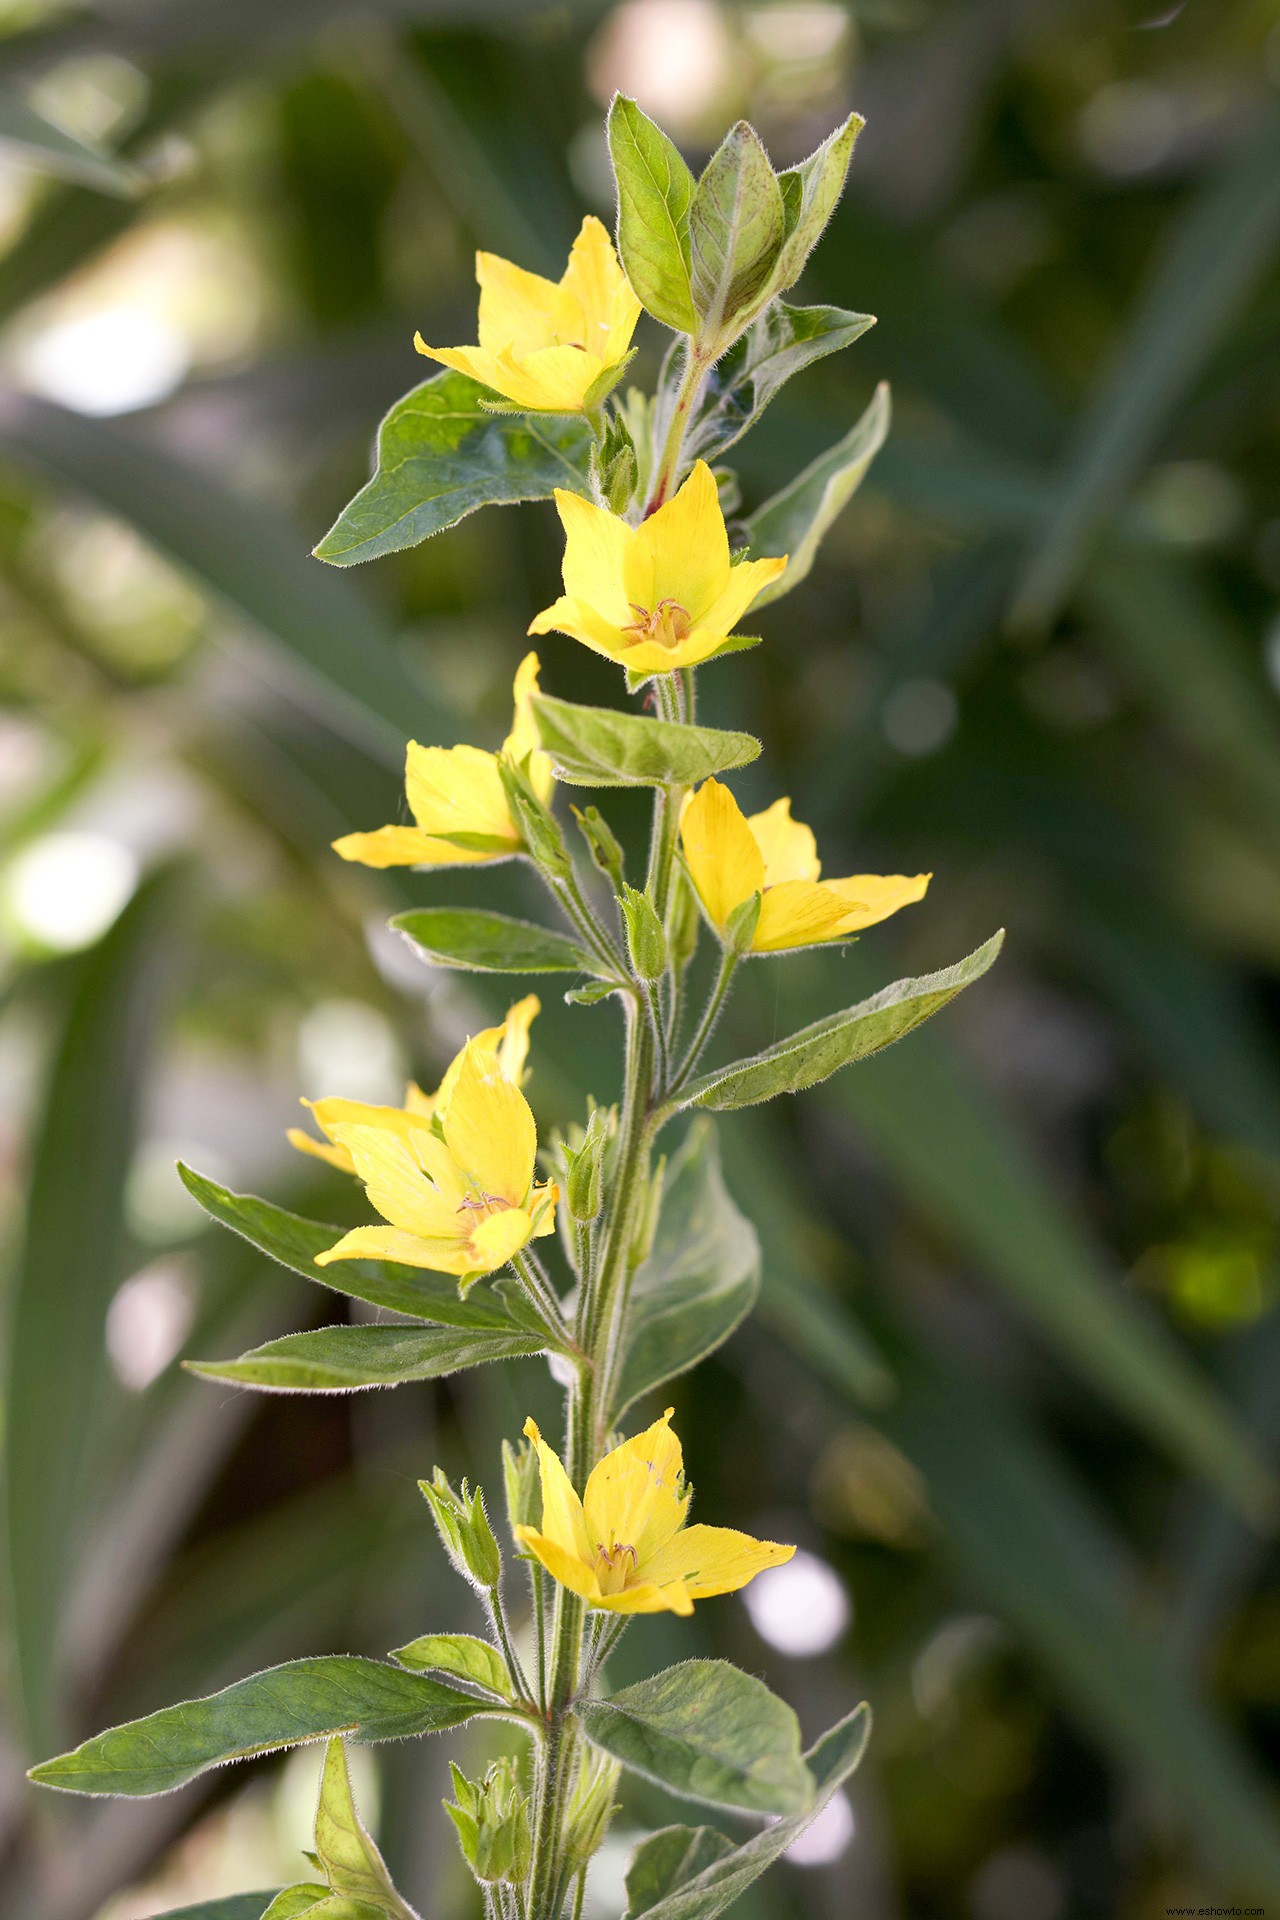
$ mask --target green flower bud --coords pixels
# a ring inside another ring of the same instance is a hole
[[[527,1877],[531,1860],[532,1841],[528,1799],[520,1785],[517,1761],[508,1757],[492,1763],[481,1781],[470,1782],[452,1762],[450,1767],[456,1801],[443,1803],[457,1831],[463,1855],[481,1883],[509,1882],[520,1885]]]
[[[648,983],[659,979],[665,971],[667,960],[667,942],[661,922],[646,895],[624,883],[621,891],[620,900],[626,925],[629,951],[633,968],[638,978]]]
[[[575,1149],[565,1146],[566,1178],[565,1187],[567,1204],[571,1215],[576,1221],[586,1223],[598,1217],[602,1202],[602,1178],[604,1151],[611,1129],[611,1111],[593,1107],[581,1147]]]
[[[459,1574],[482,1591],[492,1591],[501,1580],[502,1562],[499,1548],[487,1518],[482,1492],[478,1488],[472,1493],[464,1479],[459,1493],[454,1490],[441,1469],[437,1467],[431,1481],[419,1481],[419,1487],[430,1506],[445,1551]]]
[[[574,806],[570,807],[587,844],[594,864],[611,879],[616,893],[622,888],[624,877],[624,856],[621,846],[598,808],[593,805],[581,810]]]
[[[723,929],[723,944],[729,952],[739,955],[745,954],[750,950],[759,920],[763,895],[757,890],[733,909]]]
[[[669,953],[673,965],[678,969],[686,967],[695,953],[699,935],[700,919],[696,893],[686,872],[677,864],[673,873],[672,894],[667,923]]]
[[[588,1748],[583,1757],[572,1791],[566,1817],[566,1854],[575,1869],[586,1865],[600,1847],[616,1807],[614,1796],[621,1769],[616,1761],[604,1753]]]
[[[541,1521],[541,1492],[539,1466],[536,1451],[528,1440],[522,1438],[515,1448],[505,1439],[501,1442],[505,1493],[509,1525],[513,1532],[520,1525],[538,1527]]]

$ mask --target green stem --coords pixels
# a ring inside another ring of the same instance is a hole
[[[532,1707],[537,1705],[511,1638],[500,1592],[492,1588],[487,1597],[487,1609],[517,1695],[521,1702]]]
[[[570,1330],[564,1318],[559,1300],[544,1269],[530,1247],[514,1253],[511,1257],[511,1264],[532,1300],[539,1309],[548,1332],[552,1334],[564,1350],[572,1351],[573,1344]]]
[[[678,475],[685,434],[700,388],[712,362],[697,351],[691,339],[687,347],[685,364],[660,460],[642,518],[646,518],[658,509],[670,495]]]
[[[698,1025],[676,1074],[665,1090],[665,1097],[670,1097],[684,1085],[711,1036],[717,1022],[741,956],[727,949],[722,950],[718,972],[710,995]]]
[[[627,965],[620,951],[598,919],[582,892],[575,874],[562,878],[554,877],[544,872],[543,877],[564,912],[580,934],[593,955],[603,966],[607,975],[626,981],[629,977]]]

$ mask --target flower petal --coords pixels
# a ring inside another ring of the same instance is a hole
[[[684,607],[694,623],[699,623],[724,592],[730,578],[730,558],[727,534],[715,479],[707,463],[699,459],[674,497],[644,521],[637,531],[637,544],[647,549],[652,561],[655,599],[670,598]]]
[[[628,350],[641,307],[621,268],[609,232],[595,215],[585,216],[560,284],[562,291],[576,304],[581,316],[581,331],[574,336],[579,344],[605,364],[612,364]]]
[[[518,765],[527,761],[530,781],[539,797],[547,800],[555,783],[550,757],[540,748],[540,737],[532,706],[532,700],[539,690],[539,660],[535,651],[525,656],[517,670],[513,687],[514,709],[512,728],[503,744],[502,752]]]
[[[789,797],[782,797],[762,812],[748,817],[747,822],[765,861],[765,885],[771,887],[787,880],[818,881],[821,869],[814,834],[809,827],[791,818]]]
[[[480,347],[432,348],[424,342],[419,334],[415,334],[414,346],[417,352],[496,391],[503,391],[497,384],[503,377],[502,367],[496,352]]]
[[[624,1614],[654,1613],[660,1611],[671,1611],[686,1617],[694,1612],[693,1604],[682,1582],[674,1582],[661,1587],[649,1580],[625,1589],[616,1594],[603,1596],[591,1604],[601,1609]]]
[[[567,337],[566,330],[573,322],[573,308],[560,285],[491,253],[477,252],[476,277],[480,290],[478,322],[479,346],[496,354],[507,348],[520,357]]]
[[[387,1260],[462,1277],[468,1270],[463,1242],[423,1238],[393,1227],[366,1226],[352,1230],[333,1246],[315,1257],[315,1264],[322,1267],[335,1261],[367,1258]]]
[[[741,561],[731,567],[722,589],[715,601],[707,607],[695,623],[698,632],[723,637],[729,634],[762,590],[786,570],[787,558],[783,557]]]
[[[507,1264],[513,1255],[526,1244],[532,1235],[532,1223],[529,1213],[521,1208],[508,1208],[477,1219],[470,1236],[469,1248],[473,1258],[467,1270],[478,1275],[490,1273]]]
[[[678,1438],[669,1428],[671,1409],[639,1435],[611,1450],[592,1470],[583,1497],[584,1517],[593,1547],[629,1546],[635,1550],[638,1574],[647,1576],[647,1562],[683,1524],[691,1495],[678,1491],[682,1476],[682,1451]]]
[[[758,952],[780,951],[817,943],[847,931],[848,907],[826,883],[790,880],[769,888],[764,892],[760,916],[752,943],[752,950]]]
[[[533,1175],[536,1150],[536,1129],[533,1115],[522,1093],[500,1074],[495,1056],[484,1053],[468,1042],[443,1122],[446,1143],[455,1162],[479,1194],[490,1194],[518,1207],[525,1202]]]
[[[423,1131],[421,1142],[380,1126],[339,1125],[334,1128],[335,1143],[349,1148],[358,1175],[365,1184],[370,1202],[388,1223],[425,1240],[464,1241],[470,1233],[470,1221],[458,1213],[454,1195],[442,1193],[428,1178],[422,1167],[423,1149],[438,1145]]]
[[[847,906],[840,932],[849,932],[878,923],[906,906],[917,902],[925,896],[932,874],[922,874],[911,877],[898,875],[890,876],[862,875],[823,883]]]
[[[465,744],[451,748],[425,747],[411,741],[407,750],[405,784],[408,804],[422,833],[440,838],[458,834],[482,835],[509,842],[513,848],[519,845],[519,834],[512,821],[498,767],[497,756]]]
[[[517,1524],[513,1530],[518,1542],[532,1552],[554,1579],[596,1606],[602,1605],[598,1584],[592,1567],[573,1552],[567,1551],[556,1539],[529,1527]]]
[[[723,928],[734,908],[764,885],[766,861],[731,791],[713,778],[686,800],[681,821],[682,843],[691,878],[714,926]]]
[[[527,1419],[523,1433],[533,1442],[538,1454],[542,1499],[541,1537],[554,1542],[561,1551],[582,1563],[594,1583],[595,1548],[588,1531],[581,1501],[558,1455],[542,1438],[535,1421]]]
[[[486,857],[481,854],[459,849],[442,840],[431,838],[416,827],[390,825],[370,832],[356,832],[341,837],[332,843],[333,850],[347,861],[381,869],[397,866],[415,866],[462,863]]]
[[[355,1168],[349,1150],[315,1138],[300,1128],[294,1127],[286,1130],[287,1141],[298,1150],[326,1162],[341,1171],[354,1174]]]
[[[558,488],[554,496],[566,539],[562,570],[566,597],[584,604],[612,627],[622,629],[636,617],[629,601],[644,598],[638,588],[653,585],[647,574],[635,584],[628,581],[628,562],[639,536],[622,519],[573,492]]]
[[[695,1524],[680,1531],[645,1567],[647,1578],[660,1585],[680,1580],[691,1600],[738,1590],[764,1569],[789,1562],[795,1551],[794,1546],[761,1541],[737,1530]]]

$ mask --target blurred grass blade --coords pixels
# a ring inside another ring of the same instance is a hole
[[[829,1109],[852,1118],[885,1161],[896,1184],[1040,1328],[1083,1379],[1171,1455],[1217,1484],[1251,1517],[1271,1516],[1275,1500],[1274,1483],[1217,1393],[1163,1327],[1118,1290],[1089,1234],[1057,1198],[1011,1128],[935,1036],[915,1035],[909,1047],[889,1049],[833,1082],[824,1097]],[[858,956],[849,954],[844,963],[846,973],[859,970]]]
[[[133,428],[81,416],[36,399],[9,393],[0,398],[0,451],[56,483],[91,497],[102,509],[130,523],[220,603],[250,622],[289,670],[289,685],[306,692],[328,722],[390,762],[399,765],[408,733],[436,742],[452,732],[452,721],[400,665],[394,638],[362,596],[307,555],[303,538],[261,503],[234,496],[212,473],[196,468]]]
[[[100,147],[76,137],[36,112],[19,95],[7,90],[0,93],[0,150],[10,152],[40,171],[121,197],[129,197],[140,191],[144,178],[137,170]]]
[[[140,1095],[174,957],[172,930],[180,903],[182,879],[170,869],[145,884],[102,943],[78,963],[71,977],[71,997],[35,1144],[24,1242],[14,1281],[9,1326],[6,1469],[11,1610],[17,1684],[29,1740],[37,1751],[56,1743],[60,1730],[58,1627],[98,1395],[107,1366],[102,1323],[121,1274],[124,1191],[136,1136]]]
[[[1094,537],[1142,469],[1189,388],[1273,256],[1280,234],[1280,112],[1274,112],[1187,208],[1117,351],[1109,376],[1077,426],[1053,516],[1033,553],[1014,603],[1013,619],[1020,625],[1043,626],[1053,617],[1071,588]]]

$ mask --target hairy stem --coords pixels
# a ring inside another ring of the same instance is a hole
[[[740,956],[726,948],[722,953],[716,978],[702,1015],[679,1067],[665,1091],[668,1097],[683,1086],[699,1059],[714,1030],[728,993]]]
[[[698,352],[691,341],[687,344],[684,368],[662,452],[642,518],[646,518],[658,509],[670,495],[678,477],[685,434],[704,379],[712,363],[711,359]]]

